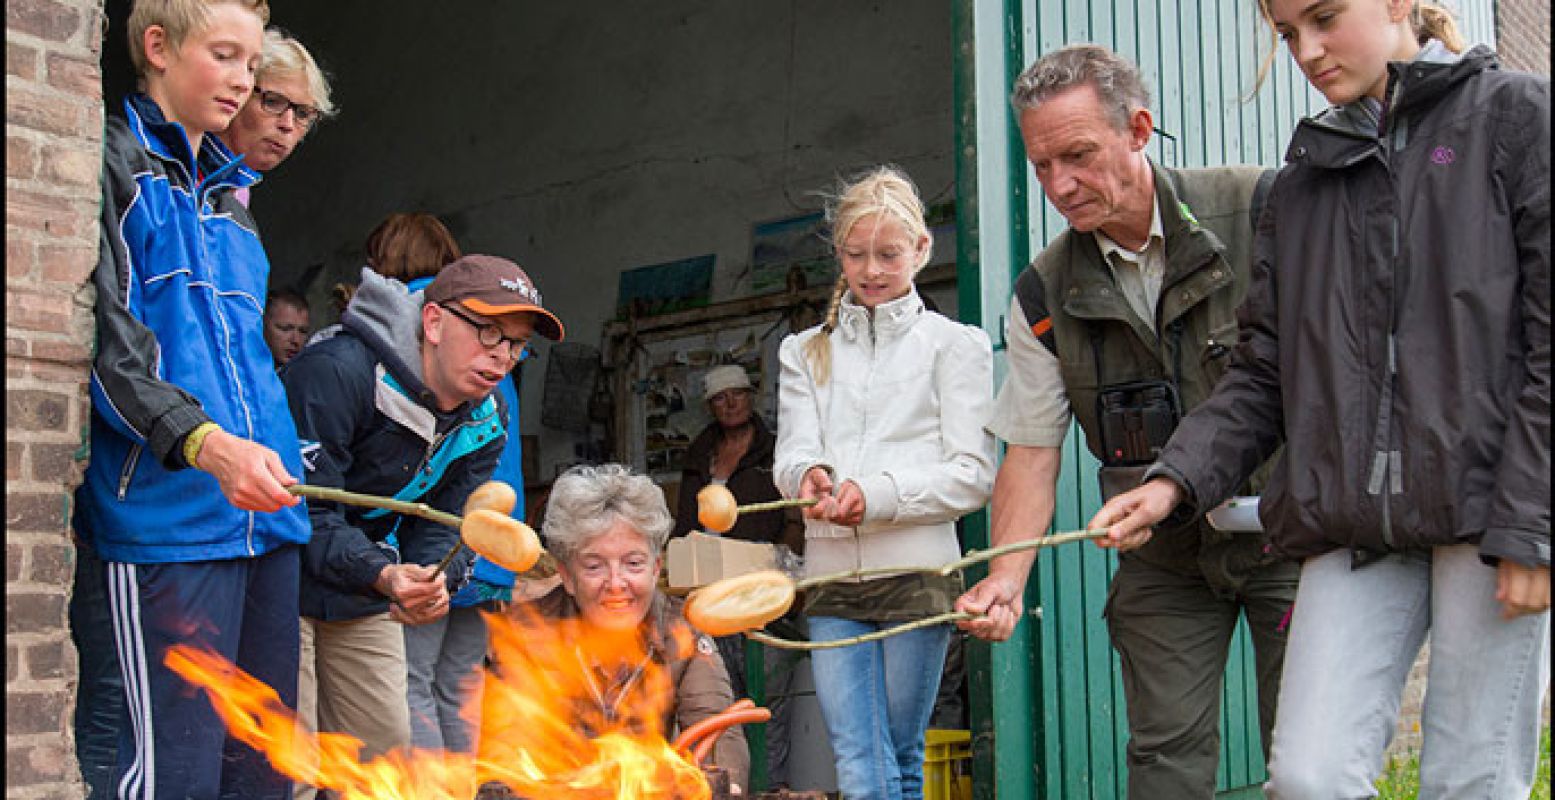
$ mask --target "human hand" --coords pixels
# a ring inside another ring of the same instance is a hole
[[[835,500],[832,495],[834,488],[830,474],[824,467],[816,466],[808,469],[801,481],[798,494],[801,499],[814,499],[818,501],[815,505],[803,509],[802,513],[806,518],[817,519],[827,519],[835,506]]]
[[[271,512],[298,504],[302,499],[287,492],[285,487],[298,481],[287,472],[278,455],[268,447],[217,429],[208,434],[199,448],[195,466],[217,478],[222,493],[233,506],[248,511]]]
[[[866,502],[861,490],[857,483],[851,480],[843,482],[832,505],[828,520],[834,524],[847,527],[852,527],[861,524],[866,508]]]
[[[1153,535],[1151,527],[1166,517],[1183,498],[1183,489],[1168,478],[1158,477],[1139,487],[1114,497],[1103,506],[1086,526],[1088,530],[1109,529],[1106,536],[1095,541],[1099,546],[1117,548],[1121,553],[1146,544]]]
[[[991,573],[956,600],[954,610],[983,615],[973,619],[957,621],[957,627],[982,640],[1000,643],[1010,638],[1022,615],[1022,602],[1023,586],[1008,577]]]
[[[1502,604],[1502,618],[1508,620],[1524,615],[1543,612],[1550,607],[1550,571],[1548,566],[1531,567],[1503,558],[1498,565],[1496,600]]]
[[[435,575],[431,567],[415,564],[391,564],[383,569],[373,587],[391,600],[391,618],[406,624],[423,624],[437,620],[449,611],[449,598],[446,582],[441,575]]]

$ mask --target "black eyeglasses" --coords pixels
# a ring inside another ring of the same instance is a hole
[[[500,326],[494,323],[479,321],[467,315],[456,306],[449,303],[440,303],[438,305],[469,324],[476,330],[479,343],[489,349],[496,347],[503,342],[507,342],[507,352],[515,363],[525,361],[531,354],[527,339],[508,337],[504,334]]]
[[[293,112],[294,118],[299,125],[310,127],[322,114],[316,106],[295,103],[283,93],[255,88],[261,108],[266,112],[274,116],[281,116],[289,109]]]

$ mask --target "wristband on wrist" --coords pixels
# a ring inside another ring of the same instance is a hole
[[[211,433],[220,429],[216,423],[208,421],[198,426],[185,437],[183,448],[183,455],[187,464],[192,467],[197,467],[197,458],[207,436]]]

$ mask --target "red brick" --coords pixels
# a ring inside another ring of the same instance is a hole
[[[7,124],[70,137],[84,137],[87,132],[83,121],[85,105],[70,98],[57,95],[47,95],[34,91],[8,87],[6,94]]]
[[[13,227],[61,236],[75,236],[82,226],[93,221],[92,217],[82,218],[69,199],[30,191],[13,189],[8,191],[6,201],[6,223],[8,228]]]
[[[78,791],[60,782],[68,780],[74,783],[74,777],[67,775],[67,766],[70,762],[63,747],[64,736],[58,736],[59,743],[37,743],[13,747],[8,745],[6,772],[7,787],[47,786],[54,783],[58,791],[32,796],[58,798],[80,797]],[[7,694],[8,727],[14,703],[19,694]],[[53,733],[58,733],[64,730],[62,717]],[[19,695],[23,697],[45,697],[45,695]],[[56,696],[68,699],[68,695],[62,692]]]
[[[63,629],[66,594],[62,591],[51,593],[21,592],[8,585],[6,600],[6,629],[8,634],[21,633],[36,633]],[[18,732],[10,729],[8,719],[8,733]]]
[[[67,663],[66,650],[63,640],[45,641],[29,645],[25,649],[28,676],[33,679],[52,679],[65,677],[67,672]]]
[[[30,582],[53,586],[69,586],[73,572],[73,548],[63,536],[56,542],[38,542],[31,546],[28,574],[25,579]],[[39,674],[34,670],[34,677]]]
[[[102,99],[102,77],[100,65],[96,61],[81,59],[58,53],[49,53],[46,58],[46,72],[48,85],[71,93],[77,96],[98,100]]]
[[[34,442],[30,444],[30,476],[34,481],[64,485],[73,482],[79,478],[79,465],[74,455],[79,448],[75,445]]]
[[[68,405],[71,399],[68,395],[60,392],[31,389],[7,390],[6,406],[9,417],[7,423],[8,430],[37,431],[64,431],[69,417]]]
[[[46,281],[66,284],[72,291],[87,281],[96,265],[99,253],[97,247],[75,246],[41,246],[38,251],[39,261],[43,268],[43,276]],[[93,180],[96,176],[94,171]]]
[[[21,544],[7,543],[6,548],[7,585],[11,584],[21,580],[23,575],[25,555],[27,548]]]
[[[6,352],[8,359],[27,359],[30,355],[30,339],[20,336],[8,336],[6,343]]]
[[[20,137],[7,137],[7,149],[6,172],[7,177],[11,179],[24,179],[31,178],[35,175],[37,167],[37,147],[30,141]]]
[[[52,288],[56,286],[73,293],[89,281],[97,262],[98,252],[93,248],[67,246],[59,247],[44,246],[39,248],[39,262],[42,268],[42,277],[46,285]]]
[[[60,188],[71,187],[98,187],[100,180],[101,154],[94,149],[89,149],[79,145],[68,144],[60,146],[49,146],[44,148],[41,160],[42,166],[42,177],[54,185],[63,184]]]
[[[8,490],[6,498],[6,526],[9,532],[60,532],[66,529],[66,502],[69,496],[62,492],[38,493]]]
[[[84,391],[87,375],[83,373],[80,365],[29,359],[8,359],[7,368],[8,378],[15,379],[23,378],[58,385],[62,388],[69,386],[76,391]],[[11,319],[15,318],[14,311]]]
[[[21,659],[19,649],[11,645],[6,645],[7,681],[8,684],[16,680],[19,675]]]
[[[69,365],[86,366],[90,359],[89,343],[44,339],[31,342],[30,357],[40,361],[51,361]]]
[[[6,272],[7,278],[21,278],[32,274],[35,265],[35,249],[34,244],[20,236],[7,236],[6,245]]]
[[[7,75],[26,80],[35,80],[38,76],[38,53],[36,49],[8,41],[6,47]]]
[[[22,461],[27,448],[26,443],[8,441],[6,446],[7,452],[6,477],[8,481],[20,480],[22,476]]]
[[[51,0],[6,0],[7,30],[22,32],[55,42],[65,42],[81,28],[81,13],[75,9]]]
[[[7,287],[7,322],[9,327],[15,330],[43,331],[57,333],[68,333],[75,310],[71,297],[62,292],[37,293],[18,291]]]

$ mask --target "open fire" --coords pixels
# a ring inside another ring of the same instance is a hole
[[[167,665],[185,679],[205,689],[232,736],[264,753],[281,774],[332,791],[343,800],[435,800],[475,798],[478,787],[489,781],[501,781],[518,797],[578,800],[705,800],[711,794],[702,769],[665,739],[664,723],[672,693],[664,667],[648,656],[640,637],[606,640],[569,621],[487,615],[494,665],[486,671],[481,708],[466,708],[466,719],[480,713],[479,751],[475,756],[417,749],[392,752],[364,762],[360,758],[361,741],[343,734],[304,732],[273,690],[212,653],[180,646],[168,651]],[[612,675],[631,676],[617,697],[601,696],[601,684]]]

